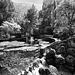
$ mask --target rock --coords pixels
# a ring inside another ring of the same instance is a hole
[[[64,64],[65,63],[65,59],[60,58],[56,58],[55,63],[58,68],[59,66]]]
[[[60,46],[60,48],[58,48],[57,53],[62,54],[66,53],[65,52],[65,47],[64,46]]]
[[[57,49],[56,53],[59,54],[60,54],[65,58],[67,56],[67,52],[65,46],[61,46],[61,47]]]
[[[59,73],[56,67],[55,67],[51,65],[49,65],[49,71],[50,71],[52,75],[59,75]]]
[[[66,65],[73,67],[75,66],[75,58],[73,56],[69,55],[66,57]]]
[[[74,47],[75,47],[75,39],[74,37],[71,41],[71,46]]]
[[[55,63],[55,58],[56,60],[55,56],[55,52],[51,50],[51,51],[46,53],[46,63],[49,65],[54,65]]]
[[[75,48],[69,48],[67,51],[67,53],[75,57]]]
[[[1,52],[0,51],[0,55],[3,55],[5,53]]]

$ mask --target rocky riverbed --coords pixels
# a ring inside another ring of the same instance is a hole
[[[26,69],[31,62],[33,62],[34,58],[33,57],[36,51],[38,54],[37,53],[37,57],[39,53],[35,50],[39,50],[39,45],[35,44],[37,45],[31,46],[29,45],[24,42],[12,41],[11,42],[7,41],[5,42],[1,42],[0,45],[0,64],[2,67],[6,67],[1,70],[3,71],[0,71],[1,74],[0,75],[13,75],[12,73],[12,72],[16,73],[14,74],[15,75],[22,69]],[[61,54],[62,53],[61,48],[61,46],[64,46],[66,48],[67,52],[67,56],[65,57],[68,62],[70,60],[67,58],[71,56],[72,57],[71,60],[72,61],[74,62],[74,45],[73,41],[69,41],[71,40],[64,42],[59,43],[61,42],[57,43],[59,42],[57,42],[53,44],[53,45],[47,42],[43,42],[41,43],[41,47],[40,48],[44,49],[44,48],[48,47],[47,48],[51,47],[57,50],[55,51],[59,54],[60,53]],[[72,75],[69,70],[66,69],[70,66],[72,65],[70,64],[74,64],[75,63],[70,63],[69,66],[66,68],[63,67],[59,69],[59,72],[63,75]],[[70,67],[72,68],[74,66]]]

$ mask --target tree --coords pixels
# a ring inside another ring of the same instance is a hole
[[[20,25],[19,25],[12,20],[11,22],[5,21],[4,21],[0,27],[0,32],[3,34],[0,34],[0,38],[2,38],[2,36],[5,36],[6,38],[10,38],[10,34],[11,35],[20,33],[20,29],[21,29]],[[18,35],[16,35],[16,36],[17,36]]]
[[[27,19],[22,19],[24,20],[20,21],[20,25],[22,29],[21,28],[21,33],[25,35],[28,30],[29,26],[30,28],[30,23],[29,25],[30,21]]]
[[[48,2],[48,5],[45,6],[45,4],[47,4],[47,3],[43,3],[43,8],[42,8],[42,11],[39,12],[39,17],[44,19],[43,20],[42,19],[41,26],[40,26],[40,29],[43,31],[43,35],[46,32],[47,33],[46,31],[47,31],[48,28],[49,27],[49,29],[51,29],[51,31],[53,31],[53,24],[54,24],[54,20],[56,19],[54,18],[55,16],[53,12],[54,12],[55,8],[56,8],[56,3],[55,0],[49,0],[50,2]],[[45,31],[46,30],[46,31]],[[44,31],[45,31],[45,32]]]
[[[12,16],[13,16],[12,13],[13,15],[14,9],[13,2],[10,0],[0,0],[0,24],[1,26],[2,22],[6,20]]]
[[[67,28],[69,29],[69,36],[71,36],[75,33],[72,33],[75,31],[73,31],[75,27],[75,1],[73,0],[64,0],[56,7],[55,12],[56,10],[56,18],[55,23],[56,21],[55,26],[56,29],[57,27],[59,31],[60,27],[61,29],[64,28],[62,29]]]
[[[31,32],[31,34],[33,34],[33,30],[32,32],[30,30],[32,30],[36,25],[37,14],[37,10],[36,10],[34,5],[32,5],[32,7],[28,10],[26,18],[30,21],[29,26],[28,28],[30,32]]]

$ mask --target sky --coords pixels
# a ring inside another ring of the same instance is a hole
[[[18,3],[25,3],[32,4],[36,5],[39,10],[42,9],[43,0],[12,0],[13,2]]]

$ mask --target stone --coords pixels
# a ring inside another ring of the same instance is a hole
[[[69,48],[67,51],[67,53],[75,57],[75,48]]]
[[[66,65],[74,67],[75,65],[75,58],[73,56],[69,55],[66,57]]]

